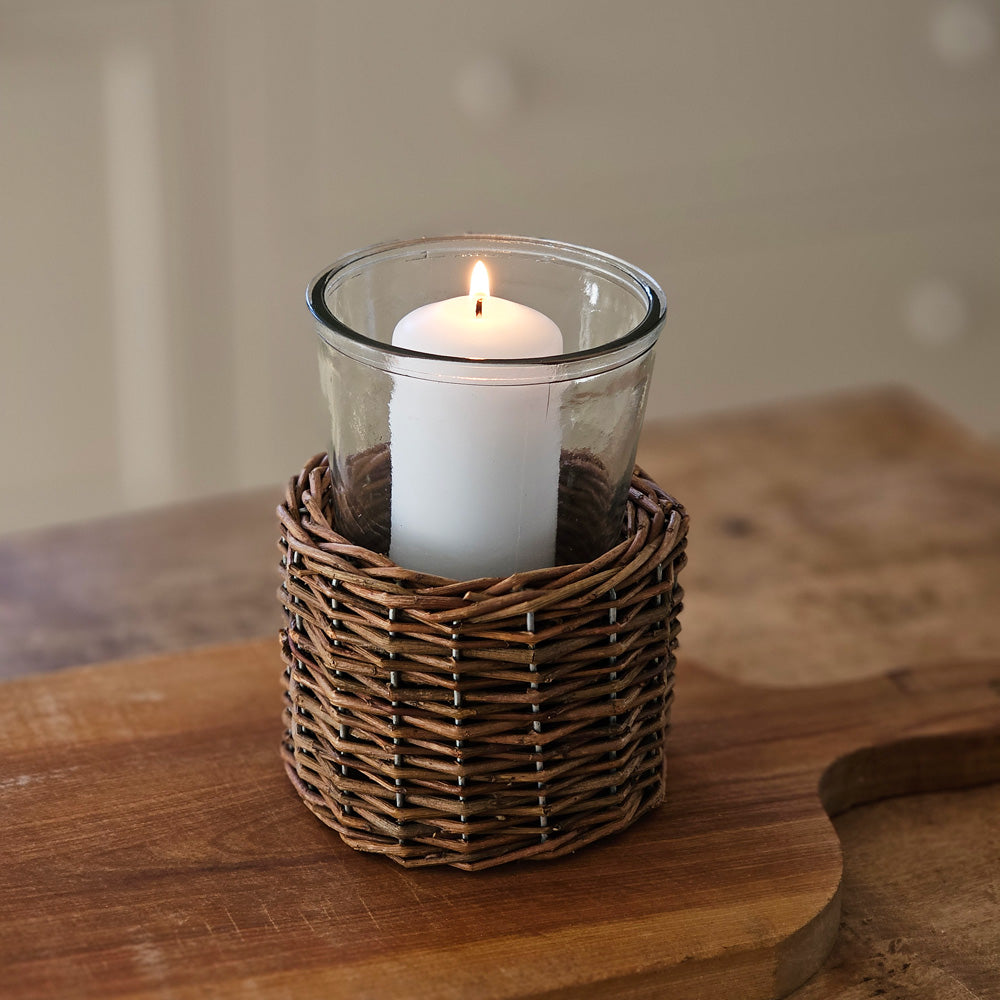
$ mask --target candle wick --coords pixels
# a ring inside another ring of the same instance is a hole
[[[483,311],[483,297],[481,296],[476,299],[475,314],[477,318],[482,317]]]

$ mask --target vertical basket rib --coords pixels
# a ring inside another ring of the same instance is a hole
[[[280,642],[286,666],[284,759],[290,778],[308,807],[353,848],[385,854],[407,867],[446,864],[473,871],[517,859],[557,857],[625,828],[663,800],[665,774],[664,741],[669,715],[682,593],[676,578],[685,561],[687,517],[680,505],[637,469],[632,480],[623,539],[592,561],[493,579],[461,582],[415,573],[337,533],[334,492],[325,455],[315,457],[292,482],[279,509],[283,579],[279,595],[287,615]]]

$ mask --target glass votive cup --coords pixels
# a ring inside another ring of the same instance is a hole
[[[387,555],[405,568],[432,575],[466,580],[593,560],[623,537],[623,518],[653,365],[654,348],[665,319],[666,303],[660,286],[642,271],[606,253],[548,240],[496,235],[460,235],[385,243],[347,255],[312,280],[307,295],[319,338],[320,376],[330,416],[329,456],[336,530],[354,543]],[[541,357],[474,359],[421,352],[392,344],[396,324],[416,307],[466,294],[474,263],[484,261],[494,295],[534,309],[551,319],[562,333],[562,352]]]

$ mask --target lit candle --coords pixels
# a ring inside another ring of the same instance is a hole
[[[481,384],[433,378],[396,378],[390,405],[392,486],[390,558],[406,568],[459,579],[504,575],[554,564],[561,433],[556,385],[488,385],[489,377],[502,377],[502,370],[481,367]],[[529,307],[490,295],[486,268],[480,260],[474,268],[469,294],[421,306],[400,319],[393,333],[394,346],[455,358],[492,360],[550,356],[562,353],[562,335],[551,319]]]

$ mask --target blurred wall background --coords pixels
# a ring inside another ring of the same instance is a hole
[[[657,276],[667,291],[669,312],[648,417],[669,417],[886,380],[907,383],[987,435],[1000,431],[1000,4],[986,0],[756,0],[617,0],[434,0],[365,0],[0,0],[0,531],[71,520],[286,479],[325,439],[311,326],[302,295],[308,279],[344,252],[384,239],[456,231],[509,231],[593,245],[625,257]]]

